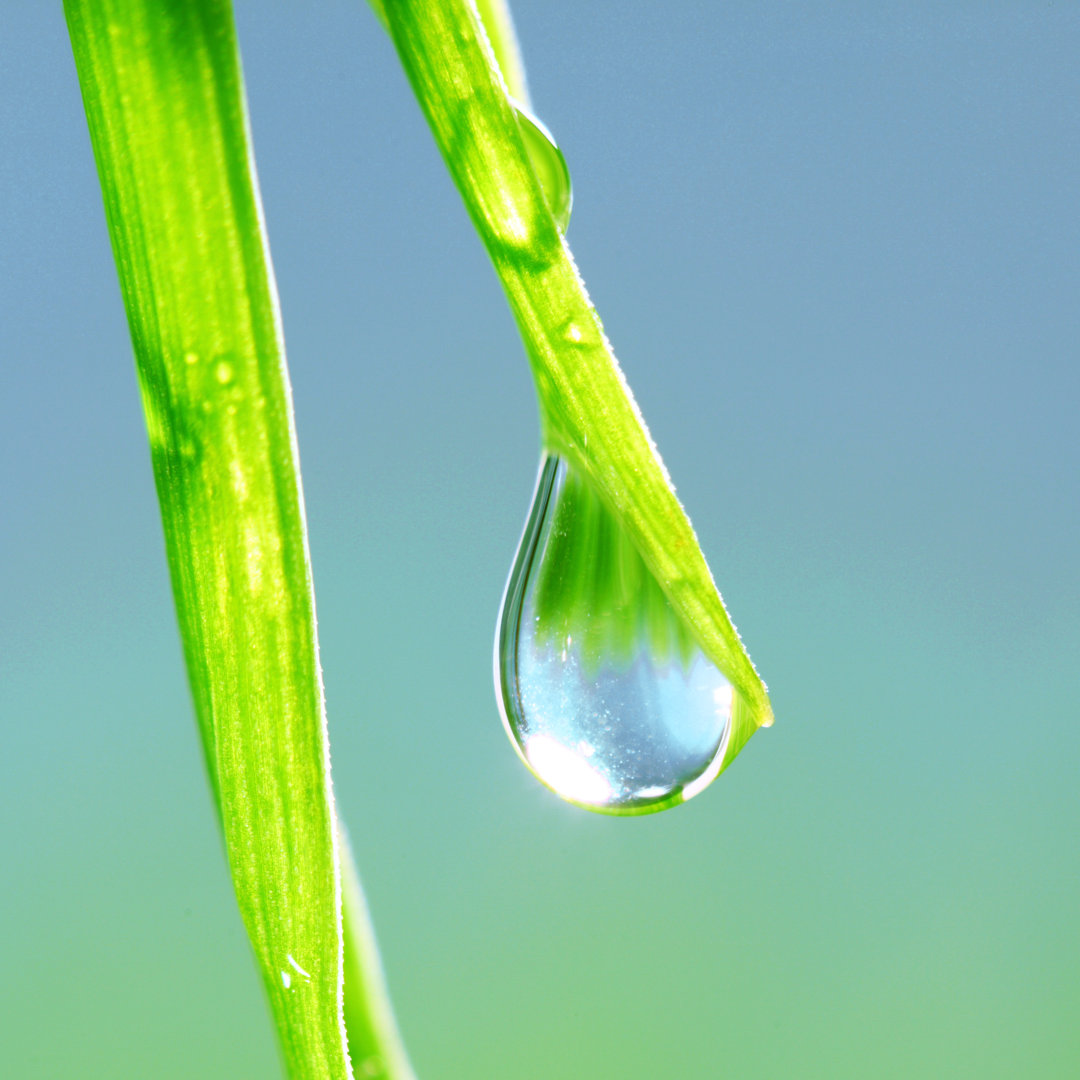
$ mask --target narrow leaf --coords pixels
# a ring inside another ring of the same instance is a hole
[[[622,526],[702,649],[739,691],[723,765],[732,760],[756,728],[773,722],[767,693],[730,620],[693,531],[627,385],[558,226],[546,204],[498,63],[469,0],[382,0],[386,22],[408,76],[450,172],[498,274],[525,343],[539,397],[544,448],[571,462]]]
[[[66,0],[65,7],[136,357],[174,593],[202,739],[239,906],[255,951],[291,1078],[323,1080],[351,1077],[343,1024],[339,870],[308,555],[290,398],[275,290],[258,202],[230,4],[224,0]]]

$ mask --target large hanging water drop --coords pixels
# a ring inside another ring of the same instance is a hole
[[[628,536],[589,483],[554,455],[543,460],[531,511],[506,588],[496,636],[496,683],[505,726],[523,761],[542,782],[566,800],[589,809],[616,814],[644,814],[682,803],[707,785],[719,771],[735,705],[733,686],[701,651]]]

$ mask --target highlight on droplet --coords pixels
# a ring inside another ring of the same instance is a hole
[[[737,699],[731,683],[703,653],[635,546],[587,480],[550,454],[542,463],[535,496],[504,595],[496,637],[495,680],[504,725],[522,760],[544,784],[568,801],[586,808],[614,814],[643,814],[681,803],[706,786],[719,773]]]
[[[539,734],[526,738],[523,747],[525,757],[536,775],[554,790],[579,803],[601,805],[611,800],[612,790],[609,782],[600,772],[590,766],[579,751],[562,745],[549,735]]]
[[[302,968],[291,954],[287,954],[286,958],[288,963],[293,969],[297,973],[306,980],[310,981],[311,975],[303,968]]]
[[[310,982],[311,977],[309,972],[302,967],[300,965],[291,954],[286,954],[286,960],[288,967],[291,967],[294,972],[306,981]],[[293,980],[293,975],[289,970],[281,969],[280,974],[284,988],[289,990],[292,986]]]

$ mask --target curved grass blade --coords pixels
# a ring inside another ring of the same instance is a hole
[[[346,832],[341,827],[340,838],[344,940],[344,1015],[355,1076],[364,1080],[416,1080],[392,1010],[376,939]]]
[[[625,531],[706,654],[732,683],[740,696],[723,761],[728,765],[756,728],[773,722],[765,687],[732,625],[693,531],[619,367],[560,230],[549,209],[530,161],[499,64],[472,4],[464,0],[382,0],[383,14],[406,72],[450,172],[498,274],[525,343],[538,393],[544,449],[570,462]]]
[[[511,97],[526,108],[532,109],[524,64],[508,0],[476,0],[476,10],[486,34],[497,65]]]
[[[247,132],[246,109],[230,5],[226,0],[66,0],[65,8],[103,191],[107,219],[134,346],[176,605],[207,765],[237,898],[272,1008],[290,1078],[341,1080],[351,1076],[342,1011],[341,887],[308,551],[291,403],[277,303]],[[397,1038],[380,983],[368,981],[367,993],[352,1002],[358,1052],[390,1063],[380,1076],[411,1077],[403,1056],[382,1043]],[[372,948],[349,968],[375,962]],[[349,911],[367,918],[353,895]]]

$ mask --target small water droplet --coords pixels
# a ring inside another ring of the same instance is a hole
[[[572,803],[603,812],[629,814],[658,810],[681,803],[708,784],[720,769],[735,702],[732,684],[703,654],[634,545],[588,481],[551,454],[542,463],[534,501],[506,588],[496,638],[496,682],[504,723],[522,759],[543,783]]]
[[[515,101],[514,106],[517,113],[525,147],[548,206],[561,232],[566,233],[572,209],[572,185],[569,171],[565,158],[547,127],[521,104]]]
[[[293,971],[308,983],[311,979],[310,973],[303,969],[291,954],[286,954],[286,963]],[[280,974],[285,989],[290,989],[293,982],[293,975],[289,970],[281,969]]]
[[[300,966],[291,954],[287,954],[287,961],[292,968],[305,979],[310,980],[310,974]]]
[[[233,377],[233,367],[228,361],[219,361],[214,368],[216,380],[222,385],[226,385],[232,381]]]
[[[199,357],[197,353],[193,351],[187,351],[184,356],[184,360],[187,365],[193,365],[197,363],[199,359]]]

